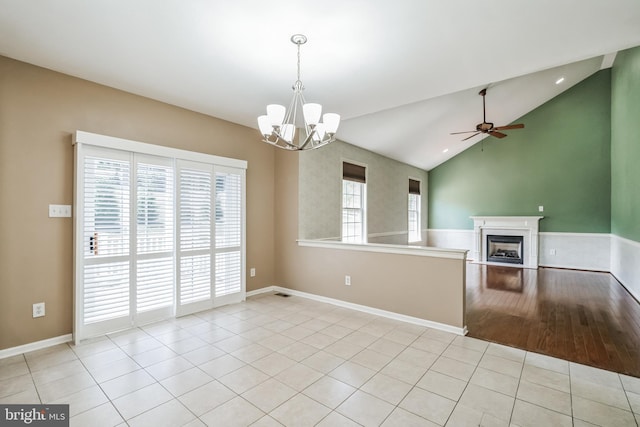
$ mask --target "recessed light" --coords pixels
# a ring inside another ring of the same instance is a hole
[[[555,84],[557,85],[562,83],[565,79],[565,77],[560,77],[560,78],[556,80]]]
[[[450,150],[447,148],[443,150],[443,153],[446,153]]]

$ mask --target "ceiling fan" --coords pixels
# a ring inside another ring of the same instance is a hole
[[[481,133],[487,134],[499,138],[503,138],[507,136],[505,133],[499,132],[504,130],[519,129],[524,128],[524,124],[517,124],[502,126],[494,127],[494,124],[486,121],[486,115],[485,98],[487,89],[485,88],[479,92],[483,99],[483,122],[476,125],[476,130],[471,131],[457,132],[451,133],[451,135],[470,133],[474,134],[464,139],[461,141],[465,141]]]

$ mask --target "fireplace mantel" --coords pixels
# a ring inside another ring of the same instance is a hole
[[[472,216],[470,217],[474,222],[474,244],[471,258],[479,263],[487,263],[486,244],[485,244],[487,234],[497,234],[506,235],[523,236],[524,260],[522,267],[538,269],[538,238],[539,222],[544,216]]]

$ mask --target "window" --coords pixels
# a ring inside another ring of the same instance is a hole
[[[344,162],[343,167],[342,213],[342,241],[354,243],[366,243],[366,167]]]
[[[408,241],[409,243],[422,241],[420,215],[421,209],[420,181],[411,179],[409,179],[408,211]]]
[[[178,315],[183,315],[216,306],[244,300],[245,234],[245,174],[246,162],[145,144],[81,132],[76,132],[76,199],[77,212],[75,252],[75,308],[74,337],[76,341],[93,336]]]

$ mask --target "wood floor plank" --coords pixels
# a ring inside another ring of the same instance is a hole
[[[634,376],[640,378],[640,305],[612,275],[606,273],[544,268],[538,270],[473,264],[469,263],[467,267],[467,292],[466,321],[470,336]]]

